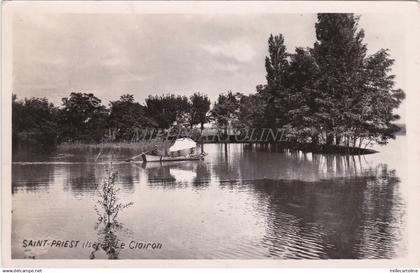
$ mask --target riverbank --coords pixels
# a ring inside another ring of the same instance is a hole
[[[290,149],[293,149],[300,150],[305,153],[310,152],[318,154],[332,154],[355,155],[360,155],[377,153],[378,151],[371,149],[355,147],[336,145],[317,145],[309,143],[302,143],[304,144],[299,144],[289,145],[289,146],[295,147]]]
[[[134,151],[139,153],[153,150],[155,146],[162,150],[168,150],[172,142],[171,140],[163,140],[153,139],[137,142],[115,142],[93,143],[64,143],[57,146],[60,151],[88,150],[99,151],[105,151],[110,149],[117,150],[125,149]],[[317,145],[310,143],[275,142],[275,143],[240,141],[230,141],[228,142],[217,142],[220,144],[226,143],[227,144],[234,144],[267,145],[275,145],[277,149],[284,149],[301,151],[305,153],[328,154],[359,155],[376,153],[378,152],[372,149],[334,145]],[[205,141],[204,144],[215,143]]]
[[[358,155],[378,153],[377,151],[372,149],[340,145],[331,145],[308,143],[303,143],[287,141],[283,141],[278,138],[278,136],[273,137],[268,135],[264,137],[252,139],[252,140],[242,137],[235,135],[217,135],[212,136],[203,136],[200,142],[207,144],[213,143],[214,144],[221,144],[228,143],[232,144],[236,143],[239,144],[262,145],[275,145],[277,149],[283,149],[296,150],[301,151],[306,153],[329,154]]]
[[[285,142],[283,143],[266,143],[262,144],[260,143],[242,142],[242,144],[255,145],[263,146],[274,145],[276,151],[286,150],[295,151],[301,151],[304,153],[325,154],[346,155],[362,155],[378,153],[376,150],[363,148],[342,146],[332,145],[316,145],[308,143],[307,144],[299,143],[293,143],[293,144]]]
[[[117,150],[132,150],[140,153],[153,150],[156,145],[160,149],[168,149],[171,144],[171,140],[167,140],[151,139],[153,140],[148,140],[136,142],[113,142],[91,143],[63,143],[58,145],[57,147],[60,151],[83,150],[106,150],[110,149]]]

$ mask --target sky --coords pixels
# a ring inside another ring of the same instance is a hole
[[[264,59],[267,54],[267,40],[270,34],[283,34],[288,52],[293,52],[296,47],[311,47],[315,41],[315,28],[316,14],[93,14],[62,13],[50,14],[21,12],[15,14],[13,20],[13,91],[19,98],[28,97],[46,97],[56,105],[60,105],[62,98],[67,96],[72,92],[81,92],[94,93],[106,105],[112,100],[116,100],[123,94],[132,93],[136,100],[142,103],[149,94],[175,93],[188,96],[196,92],[206,93],[213,103],[219,94],[228,90],[247,94],[255,92],[256,85],[266,83]],[[404,68],[405,64],[405,51],[404,20],[395,20],[388,14],[361,14],[359,26],[365,30],[365,42],[368,46],[368,55],[382,48],[388,48],[395,62],[392,73],[396,75],[397,88],[405,88]],[[404,103],[397,112],[404,117],[405,107]]]

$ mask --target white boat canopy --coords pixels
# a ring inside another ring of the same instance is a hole
[[[169,149],[170,152],[174,152],[183,150],[188,149],[195,148],[196,146],[196,142],[189,138],[179,138],[181,139],[177,139],[175,142]]]

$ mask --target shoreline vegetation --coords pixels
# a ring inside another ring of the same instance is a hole
[[[319,153],[364,154],[376,152],[367,147],[372,144],[386,144],[398,134],[405,130],[405,126],[395,124],[401,118],[394,112],[405,98],[404,91],[395,87],[395,75],[391,74],[394,61],[387,49],[381,49],[370,55],[364,42],[364,30],[359,27],[359,15],[344,14],[319,14],[315,25],[316,39],[312,48],[296,47],[292,53],[288,51],[282,34],[268,36],[268,54],[265,59],[266,83],[257,85],[255,91],[247,94],[230,91],[220,93],[216,100],[212,103],[207,95],[197,92],[189,97],[173,94],[149,95],[143,104],[135,101],[133,94],[126,94],[106,105],[92,93],[74,92],[63,98],[60,106],[54,105],[45,98],[29,98],[19,99],[13,94],[12,107],[12,138],[14,148],[25,147],[47,148],[57,146],[70,148],[102,146],[127,147],[142,150],[158,144],[163,150],[170,142],[161,140],[181,136],[183,130],[191,130],[190,137],[200,143],[230,143],[249,142],[250,138],[236,139],[242,130],[254,130],[261,133],[265,128],[282,132],[282,137],[269,139],[264,143],[275,143],[288,149]],[[224,136],[227,141],[213,141],[204,132],[209,126],[217,129],[213,135]]]
[[[257,145],[273,145],[282,150],[301,151],[305,153],[326,154],[353,155],[363,155],[377,153],[377,151],[373,149],[354,147],[350,147],[333,145],[329,146],[323,145],[318,145],[310,143],[292,143],[284,141],[285,142],[274,142],[266,143],[251,141],[242,141],[238,142],[220,142],[217,144],[234,144]],[[128,142],[121,142],[83,143],[62,143],[57,146],[61,152],[83,150],[93,150],[97,151],[125,149],[136,151],[137,153],[141,153],[150,151],[157,145],[159,149],[163,151],[169,149],[171,141],[162,141],[154,140],[152,141]],[[204,142],[201,144],[209,144],[209,142]],[[210,143],[216,143],[215,141]]]

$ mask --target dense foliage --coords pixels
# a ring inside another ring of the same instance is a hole
[[[178,96],[171,94],[159,96],[157,95],[153,96],[149,95],[146,99],[146,103],[149,114],[151,116],[156,120],[159,128],[168,128],[175,122],[183,123],[187,123],[188,119],[186,115],[190,112],[190,104],[188,98],[185,96]]]
[[[374,141],[378,143],[386,143],[389,138],[394,138],[399,127],[392,123],[400,118],[392,112],[398,107],[405,96],[401,89],[395,89],[394,75],[389,74],[394,60],[390,58],[388,50],[382,49],[367,57],[367,46],[363,43],[364,31],[358,29],[359,18],[351,14],[319,14],[315,27],[317,40],[312,49],[297,48],[293,54],[287,53],[282,34],[268,38],[268,55],[265,62],[267,84],[257,86],[257,93],[243,98],[239,118],[241,124],[251,127],[273,127],[285,129],[287,140],[305,143],[310,142],[317,144],[356,146],[362,146]]]
[[[134,96],[130,94],[122,95],[119,100],[110,102],[110,113],[107,121],[108,121],[107,128],[108,126],[108,136],[111,140],[115,141],[130,140],[137,140],[136,137],[140,137],[137,130],[147,127],[147,128],[152,127],[153,128],[158,126],[157,121],[148,114],[148,108],[147,108],[139,103],[134,101]]]
[[[22,143],[26,143],[32,145],[43,145],[55,144],[57,140],[57,117],[58,109],[55,107],[44,98],[30,98],[19,101],[15,95],[13,95],[12,102],[12,136],[13,146]]]
[[[72,92],[68,98],[62,98],[62,107],[58,113],[58,119],[60,132],[59,137],[59,141],[76,141],[87,142],[91,141],[95,142],[99,142],[105,134],[108,114],[108,109],[101,104],[101,100],[96,97],[91,93],[76,93]]]
[[[292,54],[287,51],[283,34],[268,37],[268,55],[265,60],[266,76],[266,83],[258,85],[254,93],[247,95],[230,91],[219,95],[212,108],[208,96],[196,92],[190,97],[170,94],[150,96],[146,98],[144,105],[134,101],[134,96],[129,94],[123,95],[119,100],[110,102],[109,107],[104,106],[99,98],[90,93],[72,93],[67,97],[62,99],[62,106],[56,107],[43,98],[34,98],[19,100],[13,96],[13,143],[38,143],[121,141],[137,141],[135,130],[146,128],[158,128],[167,129],[175,126],[187,128],[198,126],[203,129],[205,123],[211,122],[227,132],[227,128],[279,128],[284,129],[286,140],[293,143],[331,144],[360,147],[371,142],[386,143],[388,139],[394,138],[398,128],[394,123],[400,117],[394,113],[405,96],[403,90],[395,88],[395,76],[390,73],[394,60],[390,58],[389,51],[382,49],[371,55],[367,55],[367,46],[363,41],[365,32],[358,27],[359,18],[352,14],[319,14],[315,25],[316,39],[313,48],[296,48]]]
[[[189,128],[199,124],[201,129],[208,120],[208,113],[210,109],[210,101],[206,95],[195,93],[189,98],[170,94],[159,96],[149,96],[146,100],[146,106],[134,101],[134,96],[130,94],[122,95],[119,100],[111,101],[108,107],[104,106],[99,98],[90,93],[80,93],[72,92],[69,97],[63,98],[61,106],[56,107],[45,98],[34,98],[19,100],[14,94],[12,105],[13,111],[12,115],[13,139],[15,144],[53,144],[65,142],[95,143],[103,141],[137,141],[142,137],[141,133],[142,129],[158,128],[167,129],[177,124],[182,127]]]

